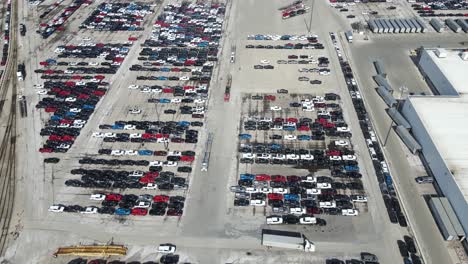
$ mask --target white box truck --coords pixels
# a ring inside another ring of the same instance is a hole
[[[289,249],[301,250],[307,252],[315,252],[315,246],[302,234],[298,232],[294,232],[277,230],[266,229],[262,229],[262,245],[269,247],[276,247],[280,248]]]

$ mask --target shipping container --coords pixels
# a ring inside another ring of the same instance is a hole
[[[405,19],[401,19],[401,21],[403,24],[405,28],[405,33],[411,33],[411,28],[409,24],[407,23]]]
[[[406,28],[404,24],[402,23],[401,19],[395,19],[396,22],[400,28],[400,33],[404,33],[406,32]]]
[[[431,26],[433,26],[433,27],[436,31],[440,33],[444,31],[444,26],[438,19],[434,18],[433,17],[430,21]]]
[[[468,24],[465,20],[461,19],[456,19],[455,21],[461,28],[465,33],[468,33]]]
[[[380,20],[381,19],[376,19],[375,22],[378,28],[378,33],[383,33],[384,29],[384,28]]]
[[[461,27],[452,19],[448,18],[450,19],[446,19],[445,22],[450,29],[456,33],[459,33],[461,31]]]
[[[416,27],[412,22],[410,19],[405,19],[405,21],[410,27],[410,33],[416,33]]]
[[[386,22],[389,27],[389,33],[393,33],[395,32],[395,28],[394,28],[393,24],[392,24],[390,19],[387,19]]]
[[[382,19],[380,20],[382,24],[382,25],[384,28],[384,33],[388,33],[390,32],[390,28],[387,23],[386,19]]]
[[[368,23],[370,30],[374,33],[378,33],[378,28],[376,24],[374,19],[372,19],[368,21]]]
[[[391,19],[388,21],[390,21],[394,28],[394,33],[400,33],[400,26],[399,28],[397,21],[396,23],[395,19]]]
[[[421,27],[417,21],[413,18],[414,19],[409,19],[410,22],[416,27],[416,31],[414,32],[419,33],[421,32]]]
[[[423,33],[427,31],[427,28],[425,24],[420,18],[416,17],[413,19],[416,20],[421,27],[421,28],[420,32]]]
[[[392,28],[390,23],[389,23],[387,19],[382,19],[381,21],[385,28],[384,33],[391,33],[393,32],[393,28]]]

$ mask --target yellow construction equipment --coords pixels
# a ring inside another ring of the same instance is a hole
[[[87,246],[79,246],[61,247],[54,253],[54,257],[67,255],[82,256],[98,256],[102,257],[117,256],[123,256],[127,254],[127,248],[123,246],[119,245],[89,245]]]

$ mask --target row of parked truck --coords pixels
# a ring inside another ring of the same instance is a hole
[[[420,18],[414,17],[416,18],[402,19],[369,19],[368,23],[370,30],[374,33],[423,33],[427,31],[427,28],[424,22]]]

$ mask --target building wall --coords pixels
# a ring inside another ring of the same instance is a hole
[[[454,210],[465,232],[468,233],[468,203],[466,202],[464,197],[457,185],[451,173],[430,137],[428,133],[411,103],[411,100],[406,100],[402,108],[402,114],[412,126],[412,134],[422,147],[422,153],[440,188],[444,195],[448,199]]]
[[[429,56],[428,52],[434,52],[434,50],[430,50],[424,49],[421,54],[419,62],[419,66],[423,75],[427,79],[429,79],[430,83],[433,87],[431,88],[436,89],[438,94],[443,95],[452,95],[456,96],[459,94],[456,90],[441,71],[439,67],[434,63],[433,59]]]

